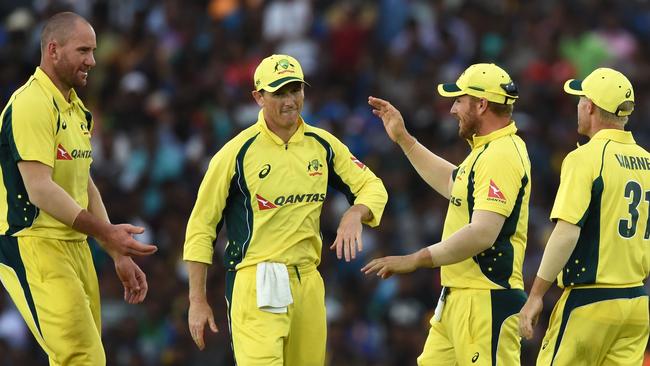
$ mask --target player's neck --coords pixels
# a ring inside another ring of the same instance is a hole
[[[68,86],[60,80],[55,71],[53,66],[50,64],[45,62],[41,62],[40,67],[49,78],[55,86],[61,93],[68,103],[70,101],[71,87]]]

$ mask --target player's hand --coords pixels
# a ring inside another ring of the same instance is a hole
[[[416,253],[403,256],[390,256],[374,259],[364,266],[360,271],[367,275],[376,272],[377,276],[381,277],[382,279],[386,279],[390,277],[394,274],[409,273],[414,271],[418,266],[414,256]]]
[[[128,224],[120,224],[116,225],[110,225],[110,229],[108,231],[103,237],[98,239],[108,253],[115,258],[117,256],[144,256],[153,254],[157,251],[157,247],[153,245],[142,243],[132,237],[134,236],[132,235],[144,233],[144,228],[135,226]]]
[[[344,255],[346,263],[356,258],[357,248],[360,253],[363,249],[362,234],[362,214],[357,210],[349,209],[342,217],[337,230],[337,235],[334,242],[330,247],[331,250],[336,250],[337,259],[341,259]]]
[[[410,136],[405,127],[405,123],[401,114],[392,104],[385,100],[369,96],[368,100],[368,104],[373,107],[373,114],[382,119],[386,131],[390,139],[401,146]]]
[[[189,330],[193,340],[199,349],[202,350],[205,348],[204,335],[204,330],[206,323],[208,324],[210,329],[213,333],[217,333],[218,329],[215,322],[212,310],[207,301],[196,301],[190,301],[188,317]]]
[[[533,332],[534,328],[538,321],[540,315],[543,309],[543,302],[542,297],[530,296],[520,311],[519,316],[519,331],[520,335],[526,339],[531,339],[533,336]]]
[[[115,260],[115,266],[116,272],[124,288],[124,300],[130,304],[136,304],[141,302],[145,299],[148,289],[146,275],[133,260],[131,257],[125,256],[118,256]]]

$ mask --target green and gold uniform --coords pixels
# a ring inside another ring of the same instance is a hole
[[[481,253],[458,263],[441,267],[442,284],[444,288],[445,305],[440,321],[432,319],[430,332],[422,354],[418,359],[418,365],[448,365],[456,363],[460,365],[519,365],[520,346],[517,315],[526,300],[521,273],[527,237],[528,207],[530,192],[530,164],[525,144],[516,134],[516,125],[512,122],[507,126],[484,136],[475,136],[471,142],[472,150],[468,157],[453,171],[453,185],[442,238],[444,240],[468,224],[475,210],[485,210],[498,213],[507,218],[493,246]]]
[[[575,364],[604,365],[641,365],[648,338],[648,297],[642,286],[650,271],[650,154],[636,143],[631,133],[620,130],[605,129],[596,133],[589,142],[568,154],[562,165],[560,184],[550,219],[564,221],[581,227],[580,236],[573,252],[558,278],[558,284],[564,291],[553,312],[538,358],[538,365],[571,365]]]
[[[381,181],[362,163],[351,154],[345,145],[327,131],[310,126],[300,119],[298,129],[286,144],[269,130],[260,111],[257,123],[243,131],[224,146],[213,158],[199,190],[197,200],[188,224],[184,252],[184,260],[211,264],[215,239],[224,221],[228,232],[228,243],[223,257],[227,275],[226,295],[235,357],[239,365],[324,365],[326,328],[323,281],[316,268],[320,262],[322,245],[320,230],[320,216],[328,185],[344,193],[351,204],[364,204],[374,214],[369,226],[378,226],[387,198],[387,193]],[[289,307],[287,313],[269,313],[256,308],[256,265],[263,262],[284,263],[289,270],[291,292],[294,302]]]
[[[36,161],[51,167],[53,181],[60,186],[83,208],[87,208],[89,171],[92,160],[90,139],[93,126],[92,116],[72,89],[69,103],[43,71],[38,67],[27,83],[14,93],[0,116],[0,170],[2,178],[0,208],[0,278],[39,343],[49,356],[51,365],[105,365],[104,351],[101,342],[100,303],[97,278],[85,234],[77,232],[31,204],[17,165],[21,161]]]

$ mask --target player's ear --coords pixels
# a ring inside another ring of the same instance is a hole
[[[264,107],[263,90],[262,92],[254,90],[252,91],[252,95],[259,107]]]
[[[594,114],[596,111],[598,107],[595,104],[591,99],[586,99],[588,100],[587,107],[587,111],[589,115]]]

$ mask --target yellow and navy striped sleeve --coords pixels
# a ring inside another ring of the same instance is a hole
[[[45,94],[39,99],[22,97],[19,91],[4,113],[2,130],[3,136],[3,143],[8,143],[12,151],[12,157],[15,162],[22,161],[37,161],[54,168],[55,150],[55,112],[53,104]]]
[[[477,160],[475,171],[475,186],[473,194],[474,202],[474,210],[484,210],[494,212],[509,218],[516,205],[521,205],[521,196],[529,180],[528,173],[525,167],[527,157],[518,150],[514,136],[507,136],[490,144],[483,153],[483,157]],[[507,159],[501,158],[504,156],[511,156]]]
[[[226,205],[232,178],[236,171],[236,156],[239,146],[239,139],[235,139],[224,146],[212,159],[198,191],[197,199],[187,225],[183,259],[187,261],[193,261],[211,264],[214,250],[213,245],[223,221],[223,212]]]
[[[592,188],[595,178],[593,161],[596,159],[581,157],[581,153],[587,150],[579,149],[571,152],[567,155],[562,164],[560,178],[560,183],[550,217],[553,221],[560,219],[569,223],[580,226],[584,224],[584,218],[592,199]]]
[[[371,227],[375,227],[379,225],[388,197],[387,192],[382,182],[369,168],[353,155],[345,145],[330,133],[321,129],[312,128],[318,133],[328,152],[327,161],[329,166],[330,176],[330,180],[329,185],[343,193],[347,197],[349,204],[362,204],[369,208],[372,213],[372,219],[364,223]]]

